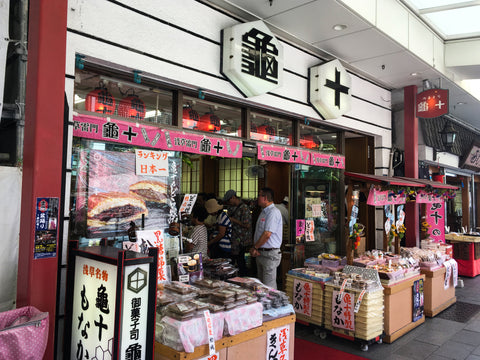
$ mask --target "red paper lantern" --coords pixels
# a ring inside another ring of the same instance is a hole
[[[197,124],[197,129],[202,131],[215,132],[220,130],[221,128],[220,119],[215,114],[211,113],[207,113],[205,114],[199,118],[199,120]]]
[[[143,120],[145,116],[145,103],[136,95],[130,95],[121,100],[118,107],[118,115],[123,117],[136,119],[139,120]]]
[[[105,114],[115,114],[115,98],[110,94],[106,88],[99,87],[92,91],[86,96],[85,103],[85,108],[87,111]]]
[[[198,112],[189,107],[187,107],[183,109],[183,117],[182,124],[183,128],[192,129],[196,128],[197,124],[199,120],[199,116]]]

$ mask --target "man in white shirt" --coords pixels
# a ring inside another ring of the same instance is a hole
[[[287,225],[289,221],[289,215],[288,204],[289,200],[288,196],[285,196],[283,200],[280,204],[275,204],[275,205],[280,211],[282,216],[283,224],[283,225]]]

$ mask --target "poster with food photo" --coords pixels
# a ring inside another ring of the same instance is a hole
[[[136,175],[136,154],[132,152],[97,150],[91,150],[88,156],[88,170],[84,172],[85,179],[78,179],[86,185],[86,235],[90,238],[95,238],[108,236],[125,235],[132,222],[138,227],[144,226],[144,230],[153,229],[159,229],[167,227],[171,219],[175,218],[177,211],[174,197],[178,191],[177,176]],[[173,168],[168,174],[175,175],[177,171],[176,163],[172,161],[168,164]]]

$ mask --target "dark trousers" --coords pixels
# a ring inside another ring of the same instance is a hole
[[[239,253],[235,255],[231,254],[232,261],[236,264],[239,269],[239,276],[247,276],[247,270],[245,258],[245,248],[244,246],[240,246],[239,251]]]

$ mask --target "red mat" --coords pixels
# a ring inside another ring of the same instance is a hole
[[[301,339],[295,337],[294,360],[312,359],[333,360],[362,360],[367,358],[361,357],[338,350],[325,346]]]

